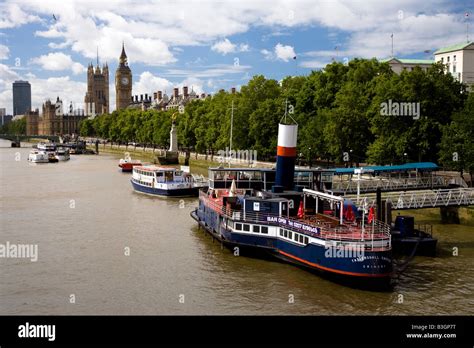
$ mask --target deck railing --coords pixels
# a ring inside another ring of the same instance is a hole
[[[375,220],[370,224],[366,224],[363,229],[360,225],[345,224],[341,225],[334,220],[335,225],[327,221],[323,216],[317,215],[301,219],[293,218],[266,213],[252,212],[245,212],[242,210],[235,210],[222,205],[221,200],[216,200],[210,199],[208,195],[201,191],[200,194],[200,200],[209,208],[223,216],[236,222],[249,223],[265,223],[271,225],[278,226],[285,229],[315,237],[328,240],[338,241],[342,243],[351,241],[364,242],[373,247],[375,245],[380,248],[391,248],[391,239],[390,226],[382,221]]]
[[[378,188],[384,191],[404,190],[430,188],[442,188],[447,187],[451,183],[455,181],[452,178],[441,176],[415,177],[409,178],[385,177],[381,176],[380,177],[367,179],[368,178],[361,179],[358,183],[358,180],[342,180],[344,179],[335,177],[333,180],[332,191],[348,193],[356,193],[358,185],[361,192],[373,192]]]

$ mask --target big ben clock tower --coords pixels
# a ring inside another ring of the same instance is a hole
[[[124,109],[131,103],[132,89],[132,75],[130,67],[128,65],[127,58],[123,43],[122,47],[122,51],[119,60],[119,65],[116,71],[115,78],[116,100],[116,110]]]

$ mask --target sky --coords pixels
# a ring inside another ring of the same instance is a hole
[[[78,106],[83,102],[86,89],[86,68],[91,61],[96,65],[98,49],[100,64],[108,63],[110,74],[110,112],[115,108],[114,77],[123,41],[133,75],[132,94],[151,94],[159,89],[171,94],[173,87],[187,86],[197,92],[214,93],[221,89],[239,88],[256,74],[279,80],[290,75],[306,75],[335,60],[345,63],[355,57],[383,59],[391,56],[393,32],[393,48],[395,57],[430,59],[437,48],[467,41],[467,27],[471,41],[474,3],[470,1],[432,0],[425,1],[415,0],[380,1],[376,0],[234,0],[221,1],[199,0],[143,0],[60,0],[3,0],[0,4],[0,108],[5,107],[8,115],[12,113],[12,81],[27,80],[32,84],[32,108],[40,107],[45,100],[60,97],[67,106],[71,102]]]

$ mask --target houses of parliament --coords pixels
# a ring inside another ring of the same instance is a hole
[[[106,63],[100,68],[98,58],[95,69],[91,62],[88,66],[87,71],[87,90],[84,99],[84,110],[74,110],[71,103],[67,113],[63,113],[62,102],[58,96],[55,104],[48,99],[42,106],[42,114],[40,115],[39,110],[29,111],[25,114],[26,122],[26,131],[27,135],[49,135],[78,134],[80,121],[89,117],[106,113],[109,113],[110,100],[109,97],[109,73],[108,64]],[[132,99],[132,73],[128,64],[128,60],[125,50],[124,44],[122,44],[122,49],[115,75],[116,103],[116,110],[120,110],[128,107]]]
[[[94,71],[93,63],[89,64],[87,74],[87,91],[84,100],[84,104],[87,110],[87,114],[100,114],[109,113],[109,72],[107,63],[100,69],[98,62]],[[130,68],[128,65],[128,59],[125,50],[124,44],[122,44],[122,51],[119,60],[119,64],[116,70],[115,77],[116,103],[116,110],[120,110],[125,108],[130,104],[132,93],[132,73]]]
[[[97,56],[97,65],[89,64],[87,70],[87,89],[84,99],[84,108],[75,111],[71,102],[66,114],[63,110],[62,102],[58,96],[55,102],[48,100],[43,103],[41,116],[38,109],[25,113],[27,135],[55,135],[78,134],[81,120],[110,112],[109,85],[109,70],[107,62],[100,68]],[[189,92],[187,86],[183,86],[181,95],[178,88],[173,88],[173,92],[169,97],[166,92],[158,91],[148,94],[132,97],[132,72],[129,66],[124,44],[122,44],[122,49],[119,59],[119,63],[115,73],[116,110],[121,110],[127,108],[143,110],[151,109],[158,110],[164,110],[177,109],[196,99],[207,98],[206,94],[197,95],[193,90]],[[231,92],[235,94],[235,89]]]

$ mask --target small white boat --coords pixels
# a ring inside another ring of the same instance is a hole
[[[151,195],[183,197],[184,196],[198,196],[199,192],[199,189],[208,187],[208,181],[201,175],[194,175],[189,173],[189,167],[182,166],[181,171],[173,167],[159,167],[152,165],[147,165],[145,166],[134,166],[131,181],[133,187],[135,191]]]
[[[65,148],[58,148],[56,152],[55,156],[58,160],[59,161],[66,161],[70,159],[70,154],[69,149]]]
[[[56,150],[56,145],[53,143],[45,143],[41,142],[37,144],[37,149],[42,151],[49,152],[55,152]]]
[[[28,161],[32,162],[33,163],[47,163],[49,162],[49,158],[48,153],[47,153],[43,151],[33,150],[31,152],[28,157]]]

